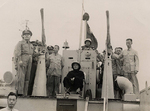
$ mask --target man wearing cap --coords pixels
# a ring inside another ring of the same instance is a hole
[[[79,87],[80,89],[79,93],[78,91],[77,93],[81,94],[83,86],[83,82],[85,78],[84,79],[84,74],[81,70],[80,72],[81,67],[79,63],[77,62],[73,62],[72,65],[71,64],[73,70],[71,71],[69,71],[69,72],[66,77],[65,77],[63,81],[66,93],[68,93],[69,95],[70,91],[76,91]]]
[[[117,76],[121,76],[119,75],[123,76],[123,71],[122,70],[123,64],[123,60],[121,59],[113,59],[112,57],[112,67],[113,75],[114,89],[115,98],[117,99],[121,98],[121,91],[117,84],[116,80]],[[114,53],[118,55],[120,55],[122,51],[122,48],[120,47],[116,47]]]
[[[121,59],[113,59],[113,56],[112,59],[112,65],[113,75],[114,81],[116,79],[117,75],[122,75],[123,73],[122,74],[123,60]],[[122,48],[120,47],[116,47],[114,53],[118,55],[120,55],[122,52]]]
[[[58,94],[59,92],[59,86],[61,81],[62,73],[62,69],[64,65],[63,60],[63,59],[59,53],[58,54],[59,48],[58,44],[57,46],[56,44],[54,47],[54,52],[50,55],[49,56],[48,60],[50,64],[47,72],[47,88],[48,96],[51,97],[55,97],[57,93]]]
[[[30,77],[28,89],[28,95],[32,95],[33,88],[35,76],[36,74],[37,66],[39,58],[40,53],[39,53],[37,49],[38,45],[39,44],[35,41],[31,41],[33,42],[30,42],[33,46],[34,47],[32,59],[32,65]]]
[[[53,53],[53,51],[54,47],[50,45],[47,47],[47,48],[49,55]]]
[[[115,54],[114,53],[113,56],[116,55],[114,56],[118,59],[122,58],[123,60],[123,68],[124,76],[129,79],[132,83],[133,87],[133,90],[137,97],[138,100],[139,94],[139,86],[138,81],[136,75],[138,73],[139,69],[139,64],[138,53],[133,49],[132,49],[131,45],[132,47],[132,39],[128,38],[130,39],[126,39],[126,41],[127,49],[122,52],[119,56]]]
[[[85,40],[85,44],[86,45],[82,46],[82,50],[93,50],[93,48],[91,46],[92,42],[91,39],[87,39]]]
[[[50,63],[49,55],[50,55],[54,52],[53,48],[54,50],[54,47],[50,45],[48,47],[47,45],[46,58],[46,74],[49,67]]]
[[[16,87],[17,89],[18,95],[22,95],[27,96],[29,82],[31,69],[32,63],[32,57],[34,48],[32,44],[30,43],[30,39],[32,35],[32,32],[29,30],[24,30],[22,33],[22,41],[19,41],[15,49],[15,68],[17,71],[17,83]]]

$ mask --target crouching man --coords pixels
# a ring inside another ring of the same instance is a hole
[[[85,78],[84,77],[84,73],[81,71],[80,70],[81,67],[79,63],[77,62],[73,62],[72,65],[72,69],[74,70],[70,71],[69,72],[66,77],[65,77],[63,81],[65,89],[66,94],[70,94],[71,91],[76,91],[76,93],[81,95],[82,94],[83,82]],[[80,91],[77,90],[78,88],[79,90]]]

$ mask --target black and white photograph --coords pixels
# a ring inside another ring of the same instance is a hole
[[[1,34],[0,41],[0,111],[149,111],[150,107],[150,46],[150,0],[65,0],[0,0],[0,30]]]

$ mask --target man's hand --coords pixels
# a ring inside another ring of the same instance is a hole
[[[74,77],[70,79],[72,80],[73,82],[75,78],[76,77]]]
[[[21,61],[19,61],[19,65],[22,67],[23,66],[23,62]]]
[[[85,85],[86,83],[85,79],[84,78],[83,81]]]
[[[60,75],[60,84],[62,81],[62,75]]]
[[[16,64],[15,66],[15,70],[17,71],[18,70],[18,66]]]
[[[139,71],[135,70],[135,74],[139,73],[137,72]]]

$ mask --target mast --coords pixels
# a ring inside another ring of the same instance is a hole
[[[102,98],[104,98],[104,104],[103,111],[108,111],[108,99],[114,99],[114,94],[113,81],[112,70],[112,66],[111,59],[110,50],[112,50],[112,47],[110,41],[109,27],[110,29],[109,22],[109,11],[106,11],[107,23],[107,34],[106,43],[106,47],[105,52],[106,50],[105,59],[104,66],[103,81],[102,94]]]
[[[45,45],[46,41],[45,33],[44,24],[44,10],[43,7],[40,11],[41,15],[42,29],[42,43],[44,47],[46,44]]]
[[[83,18],[84,6],[84,0],[82,0],[82,9],[81,18],[80,29],[80,33],[79,46],[79,51],[81,49],[81,45],[82,37],[82,31],[83,23],[82,25]]]
[[[81,48],[82,34],[82,29],[83,25],[82,21],[83,23],[83,19],[84,5],[84,0],[82,0],[82,9],[81,18],[80,31],[80,35],[79,42],[79,46],[78,59],[79,64],[81,61]]]

